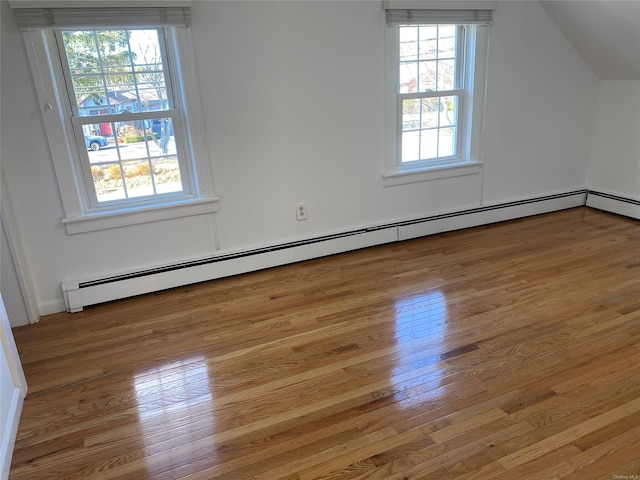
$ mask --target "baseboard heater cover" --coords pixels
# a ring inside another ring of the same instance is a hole
[[[580,206],[585,204],[587,193],[586,189],[569,192],[485,206],[365,228],[239,252],[226,254],[112,276],[81,281],[65,281],[61,283],[66,311],[78,312],[87,306],[196,283],[359,249],[424,236]]]
[[[181,286],[288,264],[396,241],[397,233],[395,228],[377,228],[361,230],[272,246],[236,253],[217,256],[97,279],[85,281],[66,281],[61,284],[67,312],[81,312],[83,307]]]
[[[590,207],[633,218],[640,219],[640,200],[603,192],[589,190],[586,202],[586,205]]]

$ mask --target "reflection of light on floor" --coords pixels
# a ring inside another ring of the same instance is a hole
[[[147,456],[157,453],[160,445],[169,451],[163,454],[167,464],[175,467],[196,460],[213,456],[216,447],[212,444],[207,448],[192,452],[184,448],[187,443],[199,437],[205,437],[213,432],[214,425],[211,407],[213,396],[210,386],[208,366],[204,357],[195,357],[164,364],[147,370],[135,375],[134,380],[139,422]],[[175,458],[171,458],[171,448],[176,452]]]
[[[429,336],[436,336],[442,338],[447,328],[447,307],[445,295],[441,291],[438,290],[397,299],[395,305],[396,338],[400,341],[409,341]]]
[[[438,389],[442,386],[444,373],[438,366],[437,357],[446,341],[445,336],[448,326],[448,318],[446,298],[442,291],[437,290],[397,299],[395,303],[395,333],[398,349],[401,354],[391,375],[393,384],[401,384],[403,389],[412,389],[414,394],[425,395],[432,391],[434,397],[442,396],[442,392]]]

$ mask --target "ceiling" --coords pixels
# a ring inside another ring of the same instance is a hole
[[[591,67],[600,80],[640,80],[640,0],[547,0],[540,3],[568,39]]]

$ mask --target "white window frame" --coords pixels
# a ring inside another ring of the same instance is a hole
[[[218,199],[214,194],[209,168],[209,161],[202,124],[202,115],[196,82],[189,27],[163,26],[163,30],[166,36],[168,64],[177,104],[182,111],[181,125],[176,127],[184,132],[183,145],[187,157],[184,163],[187,167],[183,181],[189,191],[179,197],[147,198],[141,201],[96,207],[83,177],[82,160],[75,138],[70,101],[66,91],[62,60],[59,54],[54,29],[28,30],[23,32],[27,53],[31,67],[65,214],[61,221],[65,225],[67,233],[72,234],[187,216],[217,212]],[[113,25],[100,28],[129,30],[129,26]]]
[[[386,26],[385,39],[386,127],[386,158],[383,186],[393,186],[459,176],[480,174],[483,161],[482,142],[487,69],[488,27],[480,25],[456,24],[464,28],[464,54],[462,67],[464,71],[463,90],[458,116],[458,139],[456,156],[431,160],[402,163],[401,158],[402,100],[403,96],[399,92],[399,26]]]

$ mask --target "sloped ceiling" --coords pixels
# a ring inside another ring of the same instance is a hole
[[[540,3],[568,39],[591,67],[600,80],[640,80],[640,0],[547,0]]]

